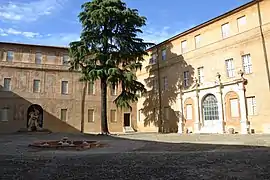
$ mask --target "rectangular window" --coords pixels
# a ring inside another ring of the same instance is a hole
[[[185,53],[187,50],[187,41],[185,40],[186,41],[182,41],[181,44],[181,49],[182,53]]]
[[[4,78],[4,91],[11,91],[11,78]]]
[[[68,81],[62,81],[61,88],[61,94],[68,94]]]
[[[90,95],[94,95],[95,93],[95,83],[93,82],[89,82],[88,85],[88,94]]]
[[[223,24],[221,27],[222,31],[222,36],[223,38],[227,38],[229,35],[230,28],[229,30],[230,26],[229,28],[229,23],[225,23],[227,24]]]
[[[152,81],[153,87],[153,91],[156,92],[158,91],[158,83],[157,79],[153,78]]]
[[[0,120],[3,121],[8,121],[9,120],[8,116],[9,112],[9,108],[3,108],[1,109],[0,110]]]
[[[34,80],[33,85],[33,92],[40,92],[40,80]]]
[[[199,48],[200,47],[201,35],[196,35],[195,38],[195,48]]]
[[[183,82],[184,87],[188,87],[189,85],[189,71],[185,71],[184,74],[184,84]]]
[[[41,64],[42,60],[42,53],[36,53],[35,56],[35,63],[37,64]]]
[[[158,54],[154,53],[151,55],[150,64],[156,64],[157,62],[157,55]]]
[[[193,119],[193,115],[192,106],[191,104],[187,104],[186,107],[186,119],[188,120],[192,120]]]
[[[55,63],[56,56],[54,55],[56,54],[49,54],[51,55],[47,55],[47,61],[50,63]]]
[[[198,70],[198,83],[203,83],[204,81],[204,67],[199,67]]]
[[[7,51],[7,60],[8,62],[12,62],[14,58],[14,52],[12,51]]]
[[[163,61],[166,60],[166,49],[163,49],[162,52],[162,59]]]
[[[111,96],[116,96],[117,94],[117,86],[115,85],[111,85]]]
[[[230,59],[225,60],[227,75],[230,79],[231,78],[235,76],[235,70],[233,60],[232,58]]]
[[[88,109],[88,121],[89,123],[94,122],[94,109]]]
[[[67,120],[67,109],[61,109],[61,116],[60,114],[61,117],[60,118],[61,120],[66,122]]]
[[[243,69],[245,74],[251,74],[252,72],[252,65],[251,58],[250,54],[247,54],[242,56]]]
[[[140,123],[141,119],[142,110],[141,108],[138,112],[138,120]]]
[[[246,24],[246,16],[241,16],[243,17],[239,17],[237,20],[238,30],[239,32],[243,31],[243,29]]]
[[[252,97],[247,97],[247,101],[248,115],[251,116],[257,115],[256,101],[254,96]]]
[[[116,117],[116,110],[111,110],[110,113],[110,118],[111,122],[117,122]]]
[[[165,77],[163,77],[163,90],[168,90],[168,79],[165,75]]]
[[[63,65],[68,65],[69,63],[69,56],[68,55],[64,55],[63,58],[63,63],[62,61]]]
[[[235,118],[238,117],[239,117],[239,112],[238,103],[238,99],[230,99],[230,105],[231,113],[231,117]]]
[[[164,110],[164,118],[165,120],[169,120],[169,107],[165,107]]]

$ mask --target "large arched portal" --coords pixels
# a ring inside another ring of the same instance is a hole
[[[210,129],[214,127],[219,119],[219,115],[218,102],[216,98],[213,94],[208,94],[210,95],[205,96],[204,100],[203,98],[202,107],[203,113],[204,127],[206,127]]]
[[[30,131],[34,131],[41,130],[43,127],[43,110],[41,106],[36,104],[34,104],[30,106],[27,111],[27,129]]]

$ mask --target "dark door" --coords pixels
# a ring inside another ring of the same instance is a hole
[[[124,116],[124,126],[127,127],[125,126],[130,126],[130,113],[125,113]]]

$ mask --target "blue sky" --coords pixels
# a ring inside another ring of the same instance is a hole
[[[1,0],[0,5],[0,41],[27,43],[62,46],[67,46],[70,42],[78,39],[80,34],[81,25],[79,23],[77,16],[81,10],[80,7],[87,0]],[[190,0],[186,1],[182,0],[124,0],[129,7],[138,9],[140,14],[147,17],[147,25],[143,29],[144,33],[142,36],[145,40],[157,43],[201,23],[243,4],[248,2],[251,0],[206,0],[202,1],[196,0]]]

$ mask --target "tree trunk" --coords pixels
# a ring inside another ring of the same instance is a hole
[[[101,81],[101,130],[102,134],[109,134],[107,119],[107,83],[105,78],[102,78]]]

